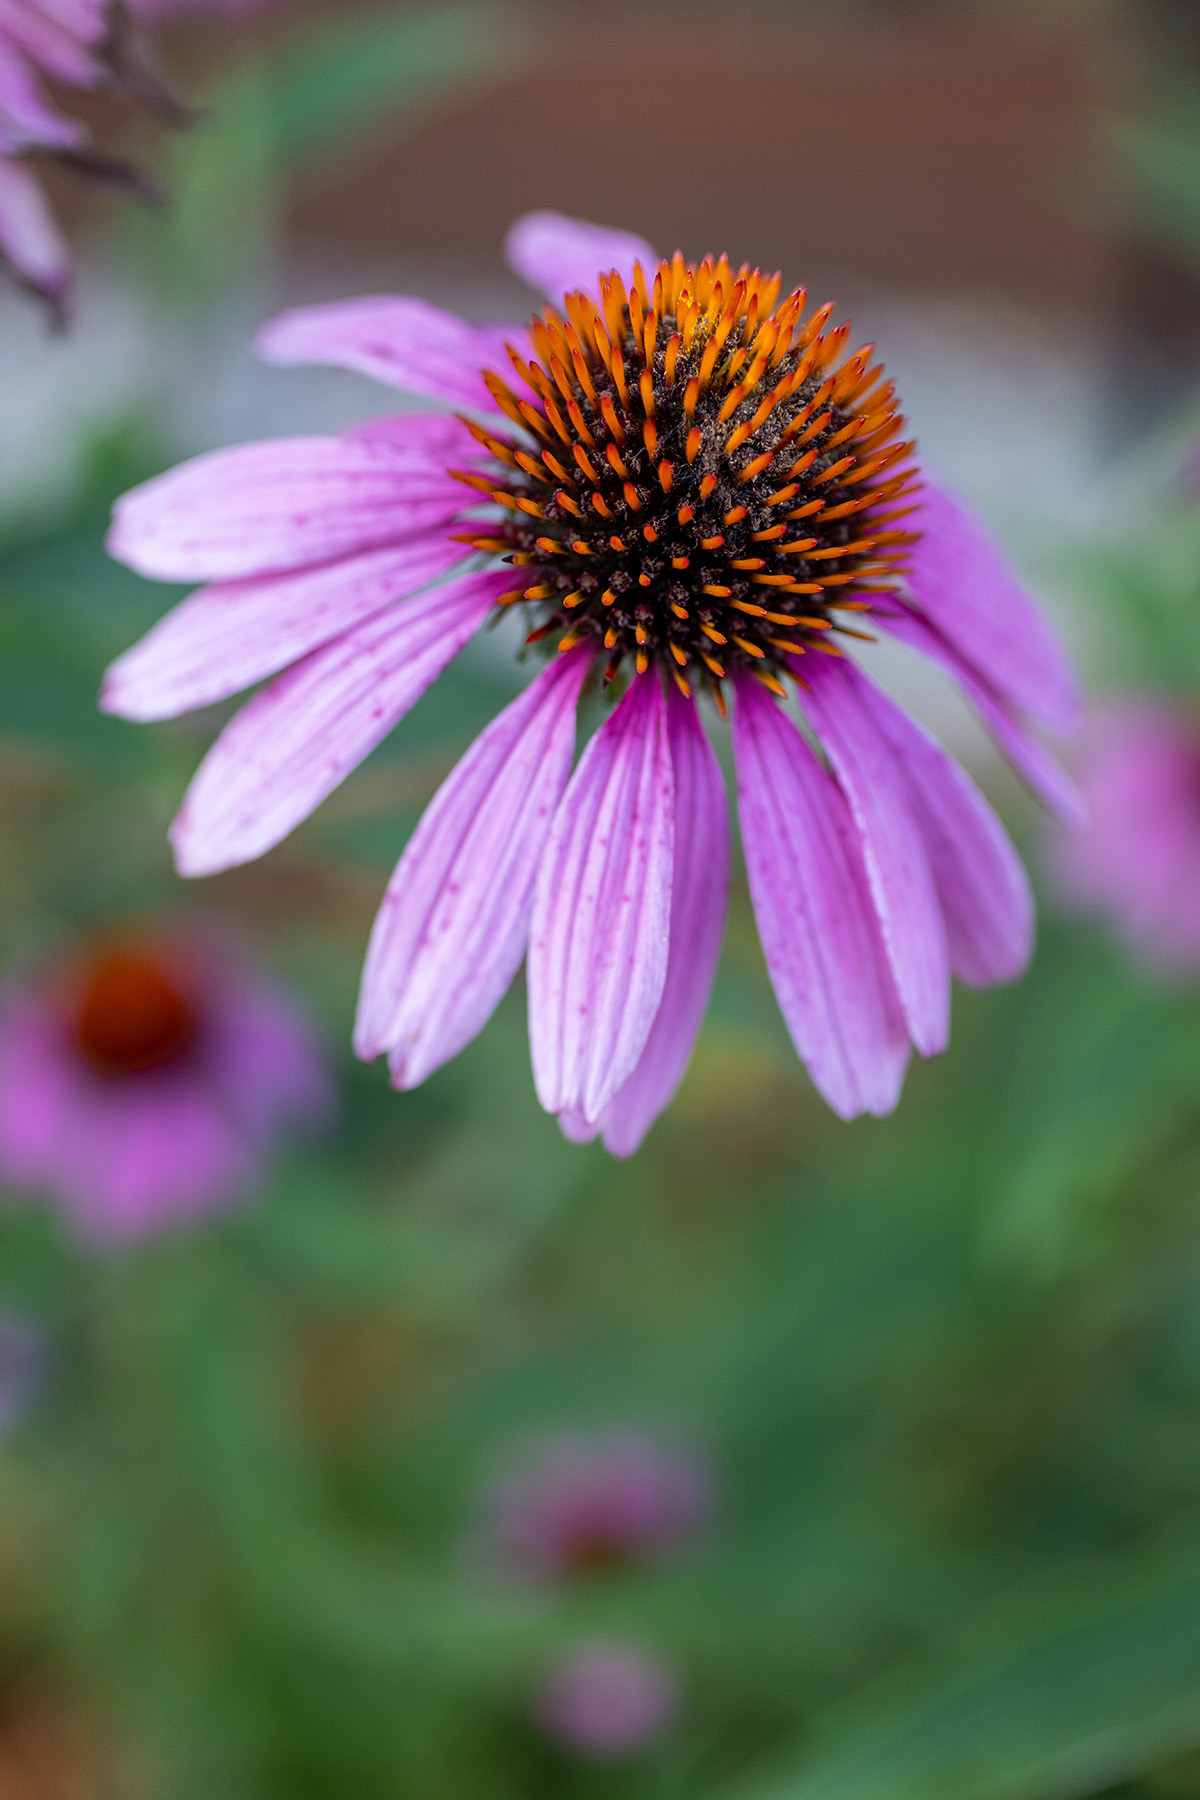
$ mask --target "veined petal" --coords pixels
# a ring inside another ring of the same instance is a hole
[[[194,777],[171,832],[178,869],[184,875],[206,875],[250,860],[274,846],[302,821],[386,735],[472,635],[510,576],[507,571],[467,575],[371,618],[303,660],[254,696],[223,730]]]
[[[443,534],[428,534],[377,551],[285,575],[216,585],[200,590],[169,612],[144,638],[114,662],[105,675],[99,704],[104,711],[141,721],[165,719],[219,701],[278,672],[361,621],[426,586],[470,553]]]
[[[657,268],[658,255],[644,239],[626,231],[603,227],[551,211],[534,211],[518,219],[506,236],[505,251],[509,265],[533,287],[542,291],[554,304],[560,304],[565,293],[579,289],[595,293],[599,275],[615,269],[626,284],[632,283],[634,261],[640,261],[645,272]]]
[[[523,339],[521,328],[507,324],[472,324],[447,311],[418,298],[404,296],[371,296],[289,310],[269,322],[258,334],[257,347],[264,359],[277,365],[324,364],[350,369],[396,387],[458,406],[495,411],[495,404],[482,379],[482,368],[508,369],[505,341]]]
[[[909,1054],[908,1037],[868,887],[858,833],[843,791],[819,762],[797,728],[752,677],[738,680],[733,726],[740,817],[748,878],[759,932],[775,992],[793,1041],[817,1088],[840,1117],[889,1113],[897,1102]]]
[[[285,572],[365,551],[448,521],[464,504],[463,488],[446,474],[444,462],[421,446],[406,451],[358,437],[296,437],[243,445],[202,455],[132,490],[117,502],[108,544],[111,554],[147,577],[175,581],[218,581]]]
[[[874,720],[892,747],[907,785],[909,804],[921,833],[943,915],[952,970],[965,982],[977,987],[1012,980],[1026,968],[1033,948],[1035,910],[1027,875],[1004,829],[968,775],[921,726],[883,694],[875,692],[871,701]]]
[[[1056,759],[940,633],[915,610],[894,597],[873,616],[894,637],[918,649],[945,668],[973,704],[1007,760],[1043,803],[1066,823],[1078,825],[1086,822],[1087,808],[1078,787]]]
[[[944,1050],[949,1036],[949,968],[945,928],[923,840],[910,808],[906,784],[889,743],[876,723],[874,709],[883,696],[850,662],[805,656],[802,675],[809,686],[803,706],[847,798],[861,839],[869,886],[912,1041],[924,1056]]]
[[[60,306],[70,285],[71,270],[67,251],[36,179],[27,166],[0,157],[0,254],[9,262],[19,277],[53,306]]]
[[[594,652],[580,648],[557,658],[477,739],[428,805],[396,869],[374,925],[362,980],[355,1036],[355,1051],[367,1061],[387,1049],[394,1083],[401,1088],[415,1087],[480,1031],[514,977],[525,953],[534,881],[554,814],[570,775],[575,739],[575,707]]]
[[[674,786],[661,677],[654,671],[637,678],[589,743],[555,816],[535,891],[528,961],[531,1051],[539,1100],[548,1111],[576,1110],[594,1122],[638,1062],[659,1007],[666,973],[672,892]]]
[[[614,1155],[628,1157],[638,1149],[650,1127],[674,1096],[686,1070],[711,993],[723,932],[728,898],[730,865],[728,807],[723,776],[693,700],[686,699],[672,686],[667,689],[668,734],[675,788],[674,863],[669,952],[662,998],[640,1060],[605,1110],[600,1122],[606,1147]]]
[[[909,582],[918,607],[1002,699],[1053,731],[1068,734],[1078,723],[1080,704],[1070,660],[1045,616],[1017,578],[1009,562],[987,531],[956,498],[926,477],[917,514],[909,523],[922,534],[910,553]]]

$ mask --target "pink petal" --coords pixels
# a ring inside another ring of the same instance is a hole
[[[672,887],[674,787],[661,678],[653,672],[637,678],[588,744],[556,814],[537,881],[531,925],[528,967],[531,1048],[538,1095],[547,1111],[578,1110],[594,1122],[638,1062],[661,1001],[667,963]]]
[[[505,250],[510,265],[531,286],[544,292],[553,303],[560,304],[565,293],[579,289],[597,293],[599,275],[615,269],[627,285],[632,281],[635,260],[651,275],[660,261],[654,249],[642,238],[622,230],[601,227],[551,211],[534,211],[517,220],[506,237]]]
[[[817,1087],[834,1111],[847,1120],[865,1111],[884,1116],[896,1105],[909,1055],[908,1038],[870,896],[856,827],[841,789],[819,763],[793,723],[751,677],[739,680],[733,730],[744,854],[758,928],[775,992],[796,1048]]]
[[[673,1097],[686,1070],[710,996],[724,928],[729,886],[729,824],[724,779],[693,701],[684,698],[672,685],[667,692],[668,729],[675,788],[675,848],[669,955],[661,1003],[638,1064],[606,1108],[601,1121],[605,1145],[613,1155],[628,1157],[638,1149],[651,1125]]]
[[[246,862],[270,849],[306,818],[394,726],[468,640],[512,575],[506,571],[467,575],[369,619],[300,662],[253,697],[223,730],[194,777],[171,832],[179,872],[195,877]]]
[[[258,351],[270,363],[287,366],[316,363],[348,368],[399,388],[459,406],[495,411],[495,404],[480,376],[482,368],[508,369],[505,341],[522,339],[520,328],[505,324],[471,324],[427,301],[405,296],[370,296],[351,300],[289,310],[268,323],[257,336]]]
[[[0,150],[12,152],[32,147],[71,148],[83,142],[87,135],[82,126],[52,109],[44,99],[26,61],[6,42],[0,28]]]
[[[396,1086],[411,1088],[452,1057],[483,1027],[514,977],[525,953],[534,881],[554,814],[571,772],[578,693],[594,657],[590,650],[578,649],[556,659],[477,739],[429,804],[393,876],[374,927],[363,976],[355,1038],[356,1052],[367,1061],[387,1049]]]
[[[1049,751],[1025,727],[975,671],[928,621],[898,599],[890,598],[876,615],[880,625],[895,637],[928,655],[954,678],[975,707],[1007,760],[1048,808],[1070,824],[1083,824],[1088,812],[1078,787]]]
[[[876,720],[876,707],[883,697],[850,662],[809,655],[803,659],[803,677],[810,687],[804,698],[804,708],[847,798],[860,837],[871,892],[902,1007],[913,1042],[924,1056],[936,1054],[945,1048],[949,1032],[949,970],[945,928],[922,837],[908,803],[907,783]]]
[[[222,1207],[253,1183],[259,1171],[259,1153],[199,1081],[182,1074],[130,1083],[115,1091],[81,1096],[71,1142],[65,1146],[53,1180],[79,1237],[98,1247],[129,1242],[172,1224]]]
[[[1079,698],[1070,660],[1045,616],[1019,581],[1007,559],[986,530],[954,496],[926,478],[918,513],[909,523],[923,534],[911,553],[909,580],[918,607],[1000,698],[1054,731],[1066,734],[1075,728],[1079,715]]]
[[[68,85],[91,86],[101,77],[102,69],[90,51],[102,41],[109,24],[110,0],[40,0],[0,0],[0,34],[25,54],[43,72]]]
[[[1001,824],[967,774],[942,749],[927,732],[882,693],[872,694],[873,719],[892,747],[906,782],[910,807],[922,836],[945,924],[951,967],[961,979],[977,987],[1014,979],[1027,966],[1033,948],[1035,909],[1027,875]]]
[[[61,302],[69,288],[71,276],[68,254],[36,179],[27,167],[0,156],[0,253],[27,284],[53,305]]]
[[[106,712],[141,721],[164,719],[219,701],[279,671],[364,619],[419,590],[469,554],[443,535],[424,535],[396,545],[293,574],[224,584],[202,589],[173,609],[137,644],[115,661],[106,674],[99,704]]]
[[[147,577],[168,580],[219,581],[293,570],[365,551],[446,522],[467,503],[463,488],[446,474],[444,462],[419,445],[407,451],[358,437],[297,437],[243,445],[202,455],[132,490],[117,502],[108,544],[111,554]],[[470,441],[464,427],[456,426],[463,440]]]

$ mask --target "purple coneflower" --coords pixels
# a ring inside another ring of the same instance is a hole
[[[1085,735],[1080,755],[1081,783],[1087,806],[1087,824],[1060,832],[1054,845],[1054,866],[1061,892],[1077,908],[1108,914],[1139,954],[1166,970],[1200,970],[1200,726],[1194,718],[1158,699],[1120,703],[1097,713]]]
[[[133,14],[148,9],[119,0],[0,0],[0,261],[6,261],[21,282],[46,301],[54,315],[60,318],[71,282],[70,260],[33,169],[36,162],[52,160],[145,195],[154,192],[135,168],[94,149],[86,127],[48,102],[43,85],[87,90],[111,86],[178,123],[187,116],[159,80],[147,58]]]
[[[488,617],[524,601],[550,664],[476,741],[433,799],[398,865],[371,936],[355,1043],[364,1059],[386,1052],[398,1088],[418,1084],[481,1029],[527,954],[532,1057],[539,1099],[569,1134],[629,1155],[678,1087],[706,1006],[723,928],[730,862],[724,785],[697,702],[732,703],[740,814],[751,891],[772,980],[795,1044],[821,1093],[843,1118],[894,1107],[912,1046],[930,1056],[947,1043],[951,970],[975,986],[1015,978],[1029,958],[1034,916],[1026,876],[1002,828],[966,774],[845,655],[870,621],[931,656],[959,680],[1018,769],[1054,805],[1069,806],[1071,789],[1026,724],[1066,731],[1077,709],[1071,672],[1056,639],[990,539],[956,500],[916,474],[891,383],[824,306],[805,318],[806,295],[725,259],[659,261],[642,240],[544,213],[520,220],[508,240],[514,266],[552,297],[523,338],[510,326],[468,324],[418,299],[379,297],[292,311],[265,328],[259,347],[275,363],[327,362],[361,371],[464,412],[404,413],[344,434],[250,444],[200,457],[130,493],[117,507],[112,552],[148,577],[207,582],[109,670],[102,705],[131,719],[165,719],[271,678],[222,732],[194,779],[172,831],[180,871],[196,876],[252,859],[280,841],[373,749]],[[572,771],[576,702],[586,682],[614,683],[621,695]],[[811,739],[779,704],[796,680]]]
[[[532,1579],[559,1579],[648,1562],[673,1550],[705,1524],[712,1507],[712,1478],[707,1466],[696,1456],[643,1433],[625,1431],[590,1437],[555,1437],[543,1444],[520,1466],[497,1482],[489,1495],[481,1546],[485,1562],[501,1572]]]
[[[278,1135],[287,1127],[306,1127],[328,1115],[333,1100],[328,1076],[310,1028],[289,997],[232,958],[225,946],[194,935],[187,940],[139,937],[100,946],[66,970],[11,988],[0,1003],[0,1179],[17,1188],[44,1191],[60,1205],[76,1235],[95,1245],[129,1241],[222,1207],[253,1186]]]
[[[566,1651],[544,1677],[535,1694],[532,1708],[534,1719],[547,1736],[565,1748],[595,1760],[619,1760],[640,1752],[662,1736],[677,1720],[682,1710],[682,1690],[677,1675],[661,1657],[643,1648],[605,1640],[584,1641]]]

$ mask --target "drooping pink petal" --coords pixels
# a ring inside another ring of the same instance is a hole
[[[908,1036],[868,888],[858,833],[842,790],[820,764],[794,724],[751,677],[738,682],[733,734],[742,834],[752,902],[772,982],[792,1039],[818,1090],[842,1118],[891,1112],[898,1099],[909,1054]]]
[[[531,923],[528,968],[531,1051],[539,1100],[548,1111],[578,1110],[594,1122],[639,1060],[661,1000],[668,954],[674,844],[674,786],[661,677],[654,671],[637,678],[589,743],[556,814],[538,877]]]
[[[19,277],[53,306],[60,305],[68,291],[71,275],[68,255],[38,183],[28,167],[8,159],[0,158],[0,255],[8,261]]]
[[[1019,721],[1010,708],[928,621],[900,599],[889,597],[874,617],[890,635],[918,649],[945,668],[973,704],[1004,756],[1036,795],[1054,813],[1070,824],[1080,824],[1086,819],[1086,806],[1078,787],[1048,749]]]
[[[669,955],[661,1002],[640,1060],[599,1120],[606,1148],[615,1156],[630,1157],[639,1147],[653,1122],[669,1103],[682,1080],[710,997],[724,928],[729,886],[729,841],[728,808],[723,775],[692,700],[686,699],[672,686],[667,689],[668,731],[675,788],[674,866]],[[573,1136],[568,1122],[563,1131]]]
[[[850,662],[809,655],[803,659],[803,677],[809,685],[803,707],[845,793],[862,842],[864,864],[900,1001],[913,1043],[924,1056],[938,1054],[945,1048],[949,1033],[949,967],[945,928],[922,836],[910,808],[906,784],[888,742],[876,724],[875,711],[880,692]]]
[[[223,730],[196,773],[171,831],[178,869],[185,875],[208,874],[251,860],[281,841],[370,753],[470,638],[511,575],[495,571],[461,577],[369,619],[304,659],[254,696]]]
[[[627,285],[632,282],[634,261],[640,261],[644,271],[653,271],[659,262],[656,252],[644,239],[625,231],[596,225],[551,211],[536,211],[519,218],[507,234],[505,252],[511,267],[557,306],[565,293],[579,289],[595,293],[599,275],[615,269]]]
[[[921,726],[881,692],[871,696],[874,720],[895,753],[896,764],[905,781],[910,809],[921,833],[945,923],[951,968],[963,981],[979,987],[1012,980],[1026,968],[1033,948],[1035,909],[1027,875],[1003,827],[967,774]]]
[[[294,570],[391,543],[450,520],[464,504],[464,489],[445,473],[445,465],[422,445],[409,450],[352,437],[295,437],[250,444],[204,454],[132,490],[117,502],[108,544],[111,554],[149,578],[178,581],[221,581]]]
[[[977,673],[1003,700],[1056,733],[1069,733],[1078,723],[1080,702],[1070,661],[1044,614],[1018,580],[1005,555],[976,518],[949,492],[926,478],[916,515],[908,523],[922,534],[911,553],[909,580],[917,606]]]
[[[25,54],[38,69],[67,85],[92,86],[103,72],[93,52],[105,36],[109,26],[110,0],[32,0],[0,0],[0,34]]]
[[[581,647],[558,658],[481,734],[430,802],[391,880],[373,930],[362,981],[355,1037],[356,1052],[367,1061],[387,1049],[395,1086],[412,1088],[454,1055],[483,1027],[514,977],[525,952],[534,881],[554,814],[570,774],[575,738],[575,707],[594,653]]]
[[[495,404],[481,377],[482,368],[508,369],[505,342],[522,340],[521,329],[508,324],[472,324],[424,300],[405,296],[371,296],[289,310],[268,323],[258,334],[257,347],[264,359],[276,365],[325,364],[353,370],[395,387],[458,406],[495,411]]]
[[[100,700],[102,710],[139,721],[165,719],[222,700],[278,672],[367,617],[408,596],[446,572],[469,553],[442,533],[417,536],[406,542],[287,575],[221,584],[200,590],[169,612],[146,636],[112,664],[106,674]]]
[[[62,115],[48,105],[31,72],[29,63],[7,42],[0,30],[0,152],[9,154],[33,147],[63,149],[77,146],[86,139],[86,132],[79,123]]]

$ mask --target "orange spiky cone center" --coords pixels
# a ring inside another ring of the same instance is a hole
[[[871,362],[873,345],[847,356],[849,325],[829,329],[832,306],[822,307],[805,322],[803,289],[778,302],[780,280],[709,258],[693,267],[678,254],[646,280],[639,266],[628,288],[616,274],[600,277],[600,308],[582,291],[566,296],[563,313],[547,306],[529,327],[537,360],[526,362],[509,349],[522,391],[487,372],[488,389],[524,438],[470,425],[477,438],[506,468],[501,476],[460,475],[505,510],[501,522],[466,535],[466,541],[513,564],[521,578],[501,604],[525,601],[538,610],[530,640],[558,635],[559,650],[590,640],[607,652],[606,678],[658,662],[688,694],[694,682],[720,693],[724,677],[746,669],[774,689],[809,651],[838,654],[838,635],[862,636],[862,617],[899,584],[914,535],[903,523],[917,481],[893,386]]]

